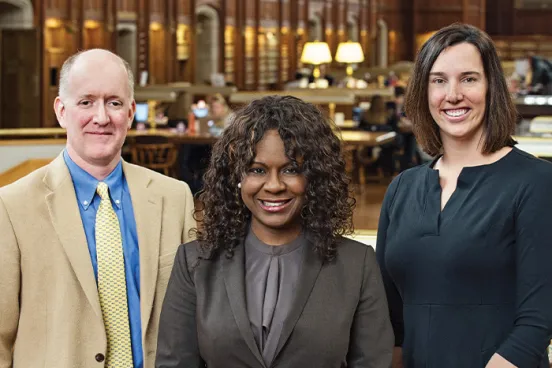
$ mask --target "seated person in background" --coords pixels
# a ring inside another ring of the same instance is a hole
[[[333,368],[337,367],[360,368],[389,368],[394,340],[382,284],[372,248],[342,236],[351,233],[354,202],[350,192],[341,143],[324,116],[316,107],[291,96],[269,96],[254,101],[248,106],[236,112],[230,125],[215,145],[196,216],[203,219],[197,230],[198,241],[180,246],[161,313],[156,368],[299,367]]]
[[[531,76],[529,81],[527,81],[529,93],[531,94],[550,95],[552,94],[552,62],[544,58],[532,55],[531,54],[528,58]]]
[[[203,187],[203,176],[207,168],[211,151],[211,145],[205,144],[196,144],[192,145],[183,146],[180,151],[180,171],[182,177],[189,185],[194,195]],[[204,134],[208,133],[217,136],[221,135],[224,130],[227,126],[232,112],[223,96],[218,93],[207,98],[208,106],[208,112],[207,116],[200,118],[200,133]]]
[[[403,171],[420,163],[421,161],[417,149],[416,140],[412,128],[412,121],[406,117],[404,110],[404,101],[405,91],[404,87],[398,86],[394,88],[395,99],[387,106],[391,109],[390,124],[396,130],[398,135],[397,140],[397,146],[403,149],[403,153],[400,159],[400,171]]]
[[[391,124],[393,121],[381,95],[374,95],[371,101],[370,108],[366,110],[359,125],[359,129],[374,132],[388,132],[395,131],[396,127]],[[395,143],[391,142],[378,147],[380,150],[379,154],[371,147],[367,147],[359,152],[359,157],[360,161],[368,165],[367,169],[381,169],[386,177],[391,177],[394,173],[393,153],[395,149]]]
[[[231,110],[228,105],[225,99],[221,94],[218,93],[208,98],[209,108],[209,114],[207,118],[208,120],[213,122],[213,126],[220,129],[224,129],[228,124],[229,119],[228,119],[231,114]]]

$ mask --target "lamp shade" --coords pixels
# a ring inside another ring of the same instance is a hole
[[[332,58],[328,44],[325,42],[314,41],[305,43],[302,53],[301,58],[301,62],[308,64],[318,65],[331,62]]]
[[[364,61],[364,55],[360,43],[356,42],[349,41],[347,42],[341,42],[338,46],[335,58],[336,61],[342,63],[359,63]]]

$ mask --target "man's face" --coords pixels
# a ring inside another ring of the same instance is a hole
[[[131,96],[126,71],[123,64],[112,55],[83,54],[76,60],[69,73],[65,95],[57,98],[55,102],[55,110],[60,125],[67,130],[67,149],[70,156],[77,164],[85,164],[97,166],[108,166],[120,160],[121,149],[134,117],[135,103]]]

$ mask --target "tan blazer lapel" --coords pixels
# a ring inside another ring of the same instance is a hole
[[[142,332],[142,338],[144,342],[152,311],[157,281],[161,234],[162,211],[163,205],[163,197],[155,193],[151,188],[153,178],[143,169],[127,163],[123,161],[123,170],[130,192],[137,232],[139,249],[140,267],[140,297]]]
[[[231,259],[227,259],[225,255],[221,255],[224,278],[232,312],[233,312],[236,322],[244,340],[251,351],[264,368],[265,366],[264,360],[255,341],[253,333],[247,313],[245,289],[245,263],[244,248],[243,244],[234,249],[234,254]]]
[[[319,255],[314,250],[310,242],[306,244],[305,255],[303,263],[303,267],[299,277],[300,278],[292,305],[291,312],[284,321],[282,330],[276,351],[274,357],[276,358],[289,338],[295,326],[303,311],[318,277],[322,266],[322,261]]]
[[[49,168],[43,180],[44,184],[52,191],[45,198],[51,219],[53,225],[64,249],[70,263],[82,288],[94,311],[98,316],[102,316],[94,273],[87,245],[86,237],[82,223],[74,187],[68,168],[67,168],[61,153],[49,166]]]

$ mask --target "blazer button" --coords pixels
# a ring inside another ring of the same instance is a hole
[[[98,362],[103,362],[105,360],[105,356],[103,354],[99,353],[97,355],[96,353],[95,360]]]

